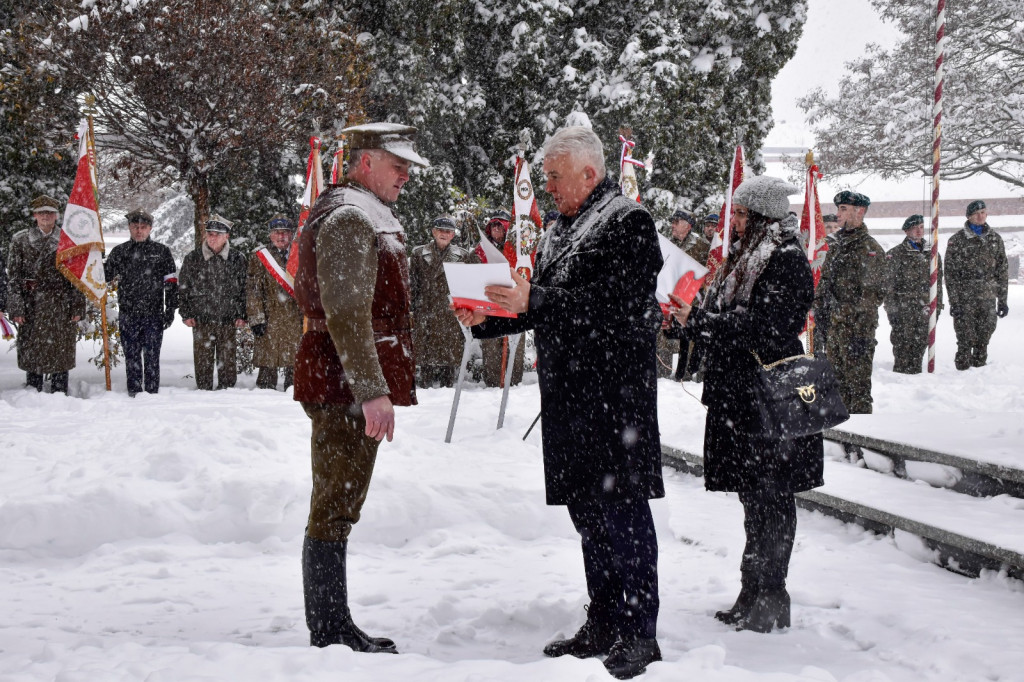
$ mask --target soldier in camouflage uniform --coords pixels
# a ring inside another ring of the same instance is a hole
[[[413,338],[417,364],[417,386],[427,389],[435,384],[445,387],[453,386],[457,377],[466,337],[450,308],[448,285],[444,270],[444,263],[479,263],[476,254],[451,242],[458,234],[454,219],[449,216],[440,216],[433,221],[431,242],[414,248],[410,261],[411,304],[414,317]]]
[[[815,297],[816,308],[826,305],[830,307],[827,352],[840,383],[840,392],[849,413],[872,413],[871,376],[879,307],[885,299],[887,276],[885,252],[876,240],[870,236],[863,219],[871,200],[866,195],[844,190],[835,196],[838,223],[837,244],[828,251]]]
[[[1008,263],[1002,238],[987,225],[987,208],[983,201],[978,200],[970,203],[966,211],[968,219],[963,229],[950,238],[946,253],[946,272],[950,303],[950,314],[953,318],[957,344],[955,365],[958,370],[984,366],[987,360],[987,346],[997,324],[997,317],[1005,317],[1008,313],[1007,299],[1008,291]]]
[[[894,373],[914,374],[922,372],[922,358],[927,347],[930,293],[930,250],[926,248],[924,237],[924,220],[922,215],[913,215],[906,219],[902,227],[906,235],[905,240],[890,250],[886,255],[889,275],[888,288],[884,305],[891,327],[890,339],[893,347],[894,359]],[[938,274],[938,311],[942,310],[942,267],[940,258]]]

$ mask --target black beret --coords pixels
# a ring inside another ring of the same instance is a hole
[[[969,217],[974,213],[980,210],[988,208],[983,200],[975,200],[968,204],[966,211],[966,216]]]
[[[845,190],[835,195],[833,202],[837,206],[844,204],[851,205],[857,207],[870,207],[871,200],[865,195],[848,190]]]
[[[916,226],[924,224],[924,219],[922,215],[918,214],[914,214],[907,218],[902,225],[902,229],[905,231],[911,229]]]

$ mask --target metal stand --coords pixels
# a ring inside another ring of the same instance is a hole
[[[470,357],[472,336],[467,328],[463,328],[464,340],[464,349],[459,372],[455,387],[455,392],[445,439],[445,443],[450,443],[454,426],[467,366]]]
[[[497,424],[497,429],[502,429],[504,418],[512,376],[515,364],[515,359],[517,350],[522,334],[514,334],[509,337],[509,360],[505,371],[503,391]]]

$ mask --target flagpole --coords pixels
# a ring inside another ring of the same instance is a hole
[[[930,286],[928,334],[928,373],[935,373],[935,344],[938,313],[937,303],[938,289],[938,278],[939,200],[942,124],[942,96],[944,76],[943,70],[945,33],[945,0],[937,0],[936,18],[935,25],[936,29],[934,93],[933,114],[934,118],[933,133],[932,204],[932,237],[930,267]]]
[[[95,98],[92,94],[88,94],[85,99],[86,105],[85,111],[87,118],[88,125],[87,146],[91,168],[93,175],[93,190],[95,195],[97,210],[99,206],[98,187],[98,173],[94,140],[93,118],[95,111]],[[105,288],[103,297],[100,301],[101,325],[106,391],[110,392],[112,388],[110,364],[110,354],[108,328],[107,305],[108,290]],[[100,240],[103,245],[105,253],[105,243],[103,239],[102,222],[99,209],[96,213],[99,230]]]

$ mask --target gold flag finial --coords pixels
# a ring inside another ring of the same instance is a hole
[[[813,150],[809,149],[805,157],[805,163],[808,168],[814,165],[814,155]]]

